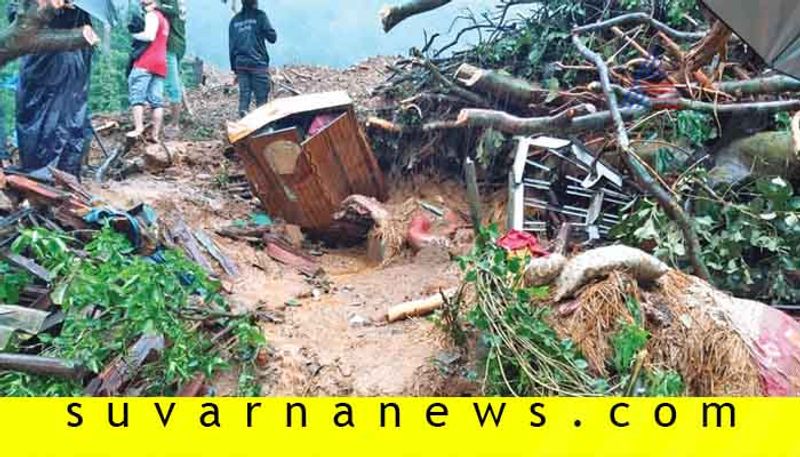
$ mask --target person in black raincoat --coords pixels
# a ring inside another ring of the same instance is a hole
[[[79,177],[85,148],[85,142],[91,140],[87,135],[91,130],[88,102],[92,53],[91,48],[73,51],[52,52],[27,55],[21,59],[19,86],[17,92],[16,126],[21,166],[23,172],[47,175],[46,168],[51,166]],[[47,26],[57,29],[70,29],[91,25],[91,16],[78,8],[66,8],[58,12]],[[13,20],[17,11],[13,3],[9,9],[9,19]]]

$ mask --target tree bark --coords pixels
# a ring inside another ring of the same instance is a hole
[[[691,73],[699,69],[709,63],[715,55],[719,54],[724,56],[726,45],[732,34],[732,32],[722,21],[716,20],[710,31],[685,57],[684,66],[685,70]]]
[[[401,22],[412,16],[433,10],[450,3],[452,0],[410,0],[403,4],[391,6],[385,6],[380,13],[381,22],[386,33],[390,31]]]
[[[55,1],[50,2],[25,0],[16,19],[7,29],[0,33],[0,67],[17,58],[30,53],[76,50],[94,46],[101,41],[89,25],[82,28],[62,30],[48,29],[47,24],[52,19],[56,9],[63,7],[62,3]]]
[[[463,127],[478,128],[491,128],[511,135],[532,135],[549,132],[570,133],[584,131],[602,130],[613,124],[611,111],[606,111],[585,115],[576,116],[573,109],[556,116],[547,117],[523,118],[501,111],[478,109],[465,109],[460,112],[456,124]],[[624,109],[620,111],[623,118],[629,120],[647,112],[643,109]]]

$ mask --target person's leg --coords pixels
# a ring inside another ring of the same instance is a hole
[[[153,123],[152,140],[159,143],[163,123],[164,113],[164,78],[153,75],[151,80],[148,92],[148,102],[153,110]]]
[[[253,73],[253,88],[255,93],[256,103],[258,107],[262,106],[267,103],[270,91],[271,80],[268,71],[264,71],[263,73]]]
[[[252,74],[248,72],[239,72],[237,75],[239,86],[239,117],[242,118],[249,112],[250,106],[252,99]]]
[[[168,53],[167,59],[168,67],[168,75],[165,81],[165,93],[167,101],[170,103],[171,111],[170,121],[168,129],[177,135],[180,127],[180,119],[182,104],[182,97],[183,93],[180,72],[180,63],[176,54],[172,53]]]
[[[149,74],[139,69],[134,68],[129,76],[128,82],[129,88],[129,100],[132,110],[134,125],[134,130],[126,134],[130,138],[135,138],[141,136],[144,131],[144,105],[147,101],[147,94],[150,78]]]

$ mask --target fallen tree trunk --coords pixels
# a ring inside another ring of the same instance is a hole
[[[506,75],[496,71],[483,69],[464,63],[455,73],[456,80],[464,86],[472,90],[489,96],[503,105],[511,105],[521,108],[526,108],[537,101],[537,95],[541,92],[539,88],[522,79]]]
[[[451,0],[411,0],[403,4],[391,6],[386,6],[380,11],[380,16],[384,31],[387,33],[393,29],[396,25],[412,16],[434,10],[451,2]]]
[[[744,81],[736,81],[722,82],[716,85],[716,89],[723,92],[738,95],[756,95],[763,94],[800,91],[800,80],[787,76],[779,75],[781,76],[775,76]]]

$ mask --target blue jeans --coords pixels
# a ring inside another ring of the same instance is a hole
[[[164,104],[163,98],[164,86],[164,78],[160,77],[140,68],[133,68],[128,79],[130,105],[133,106],[149,104],[152,109],[163,108]]]
[[[239,85],[239,113],[240,117],[244,117],[250,110],[250,106],[254,94],[256,101],[256,108],[267,103],[270,90],[271,79],[267,70],[259,71],[243,71],[241,70],[236,72]]]

